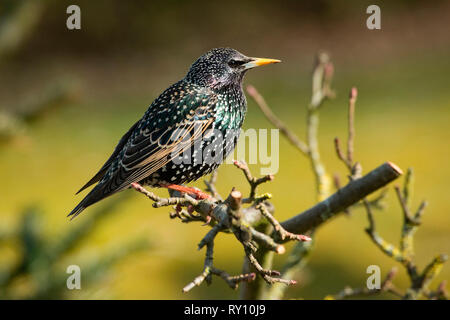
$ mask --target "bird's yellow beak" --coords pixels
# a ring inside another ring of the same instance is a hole
[[[248,69],[256,67],[274,63],[278,63],[282,60],[263,58],[250,58],[252,59],[251,61],[244,64],[245,69]]]

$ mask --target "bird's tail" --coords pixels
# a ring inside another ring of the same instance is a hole
[[[102,189],[100,185],[98,185],[88,193],[85,197],[68,215],[71,219],[72,220],[77,216],[85,209],[93,204],[113,194],[114,193],[105,194],[103,191],[103,187]]]

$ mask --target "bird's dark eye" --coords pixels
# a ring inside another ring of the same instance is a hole
[[[245,63],[245,61],[239,60],[237,60],[231,59],[228,63],[229,66],[233,68],[237,67]]]

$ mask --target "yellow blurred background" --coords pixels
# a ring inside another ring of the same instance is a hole
[[[72,1],[41,1],[21,18],[26,22],[36,21],[14,50],[0,57],[0,110],[14,114],[39,100],[53,84],[68,83],[73,90],[71,97],[63,106],[22,130],[0,148],[0,230],[17,230],[21,228],[23,210],[31,205],[40,208],[42,238],[48,243],[56,243],[73,229],[82,224],[95,209],[89,209],[72,222],[65,216],[83,197],[73,195],[102,165],[123,133],[139,118],[162,90],[183,77],[191,63],[204,52],[214,47],[232,47],[248,55],[282,59],[283,63],[251,72],[246,76],[245,85],[252,84],[262,93],[276,114],[300,137],[304,137],[306,108],[310,98],[312,67],[315,53],[323,49],[330,53],[335,69],[333,84],[337,98],[325,103],[320,115],[319,141],[322,157],[329,172],[339,172],[344,181],[347,172],[334,154],[333,137],[346,137],[347,96],[350,88],[355,85],[359,91],[356,109],[356,158],[367,172],[386,161],[392,161],[405,170],[411,166],[415,173],[413,209],[425,198],[429,204],[415,238],[416,261],[421,269],[437,254],[450,252],[449,150],[450,132],[450,41],[447,33],[450,7],[446,1],[395,1],[381,5],[381,30],[367,30],[366,25],[368,1],[196,1],[165,1],[158,3],[143,1],[76,1],[81,9],[81,30],[66,30],[66,8]],[[58,297],[73,299],[183,299],[238,298],[219,278],[184,295],[180,289],[200,273],[203,266],[204,252],[196,250],[197,244],[209,228],[169,219],[169,208],[155,209],[143,196],[131,191],[124,191],[130,195],[115,207],[110,215],[94,226],[92,232],[64,254],[53,267],[55,274],[64,275],[68,265],[75,264],[82,268],[97,261],[107,252],[114,252],[135,237],[148,240],[149,248],[125,256],[103,271],[95,281],[82,282],[82,290],[65,291]],[[384,274],[397,263],[383,255],[372,243],[364,231],[368,224],[364,210],[356,209],[350,217],[341,216],[318,230],[313,254],[297,285],[288,289],[287,298],[319,299],[338,292],[347,285],[358,287],[366,285],[366,267],[376,263]],[[280,168],[273,182],[263,185],[260,190],[272,193],[277,217],[281,221],[315,204],[314,179],[307,160],[280,136]],[[391,185],[385,210],[375,212],[378,232],[394,244],[398,243],[402,222],[401,211]],[[244,252],[232,236],[223,234],[216,241],[215,265],[233,274],[241,272]],[[233,186],[245,191],[248,187],[241,173],[231,165],[223,165],[219,171],[218,191],[226,195]],[[0,243],[0,273],[14,268],[24,250],[16,238]],[[8,298],[30,298],[42,280],[24,278],[9,285]],[[248,112],[244,128],[272,128],[252,100],[248,99]],[[0,27],[26,1],[0,0]],[[409,283],[401,268],[394,282],[402,289]],[[446,265],[431,287],[450,277],[450,267]],[[280,268],[286,256],[276,258],[275,266]],[[112,197],[95,206],[106,206]],[[203,188],[203,181],[193,184]]]

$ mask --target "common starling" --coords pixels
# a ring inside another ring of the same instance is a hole
[[[280,60],[248,57],[231,48],[216,48],[207,52],[192,64],[186,76],[165,90],[150,106],[141,119],[136,122],[120,140],[112,154],[95,176],[80,189],[77,193],[98,182],[85,198],[70,212],[69,216],[75,217],[89,206],[113,194],[128,188],[134,183],[156,187],[165,187],[175,189],[179,185],[196,180],[217,168],[235,147],[247,108],[246,99],[242,89],[242,80],[247,70],[259,66],[279,62]]]

